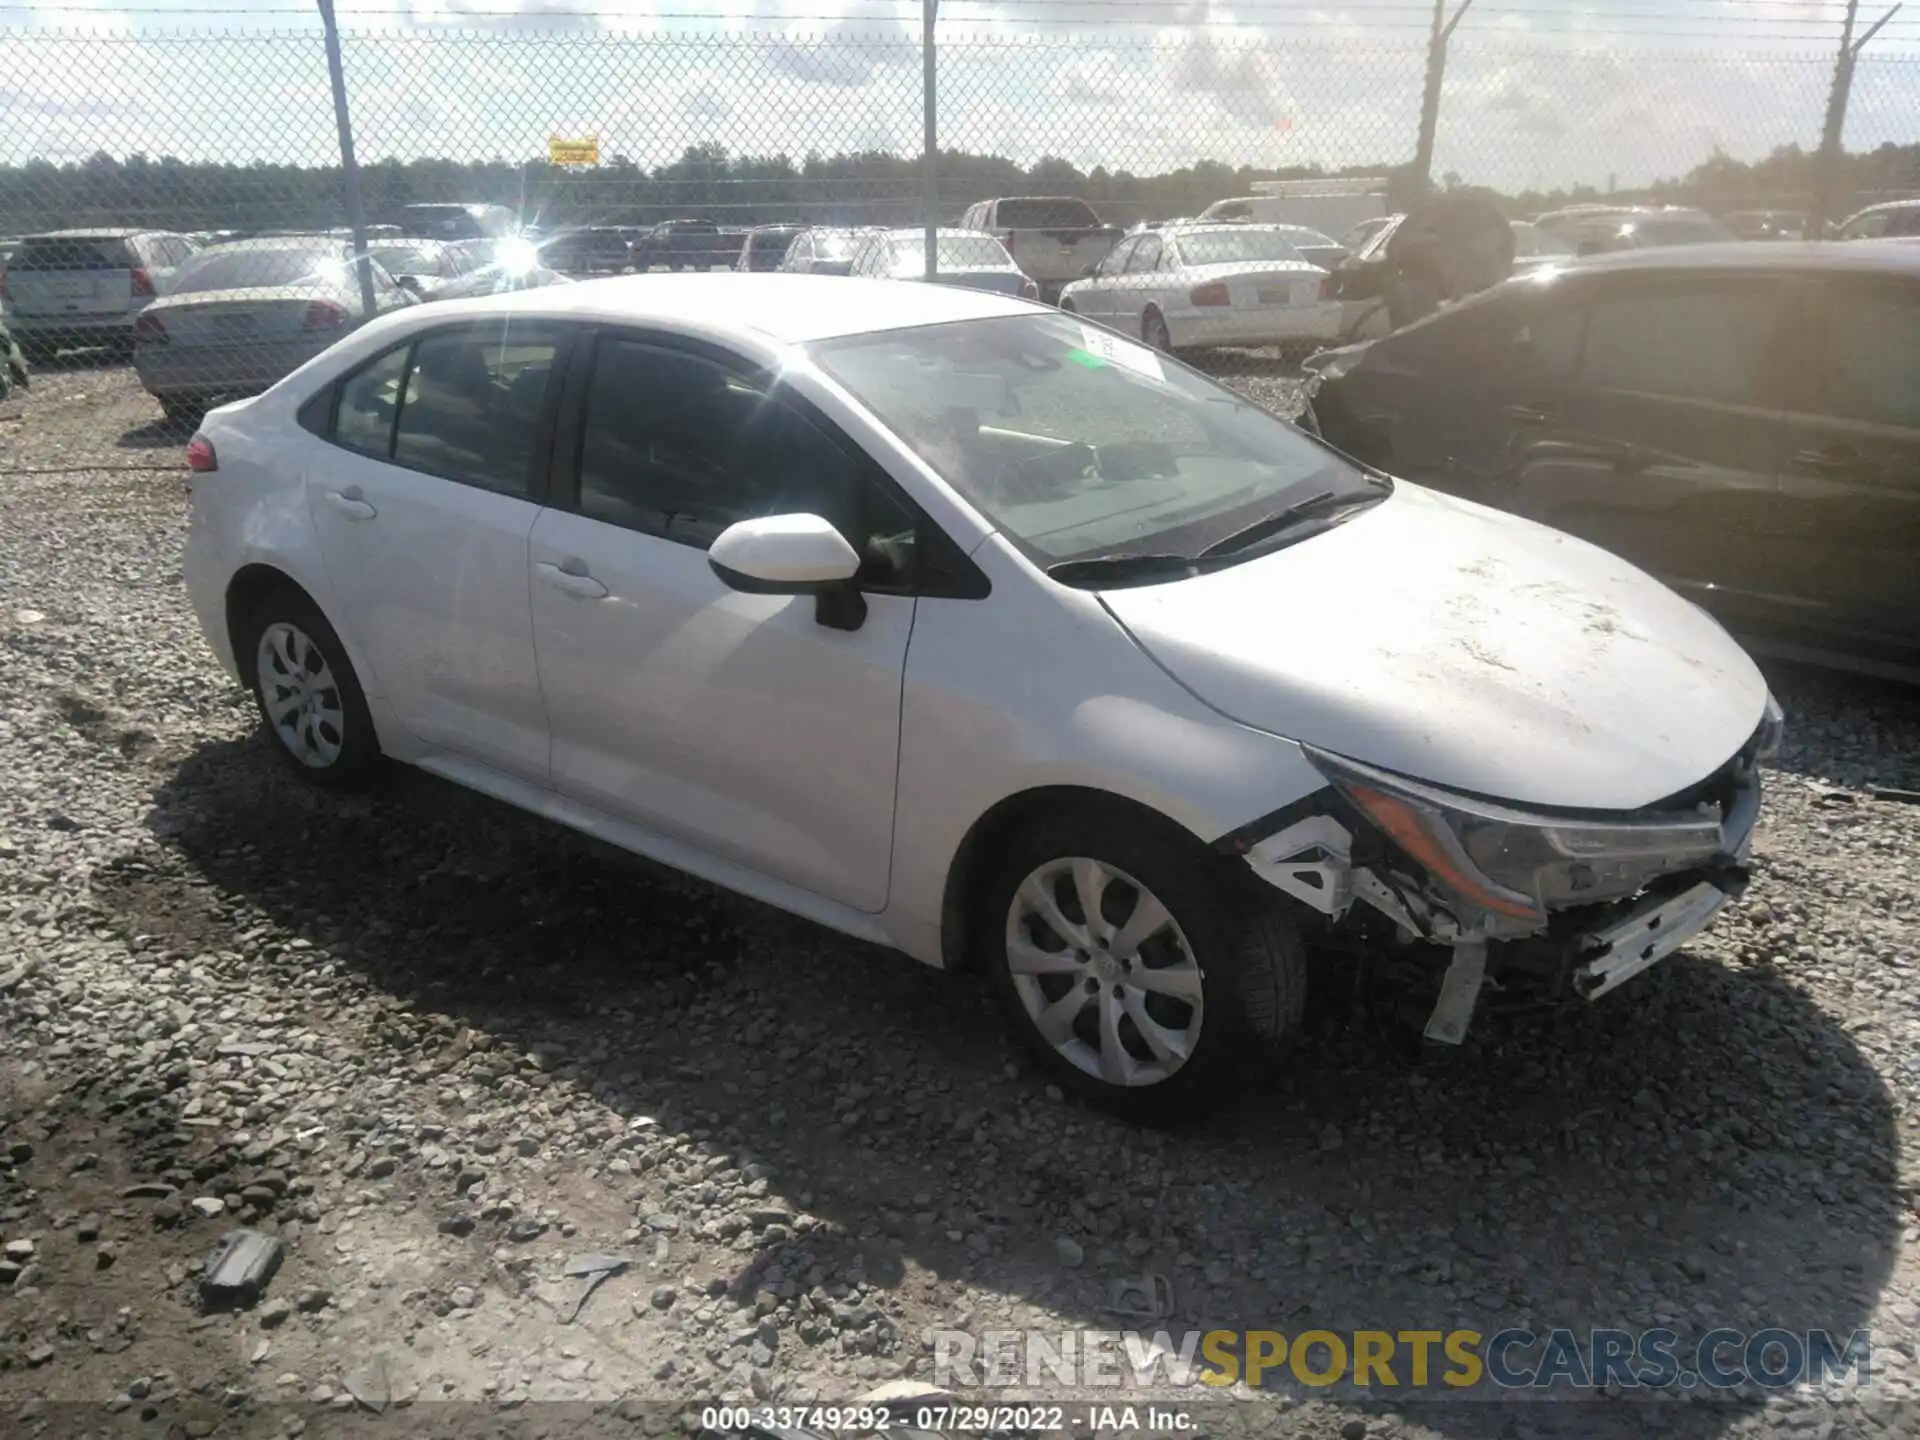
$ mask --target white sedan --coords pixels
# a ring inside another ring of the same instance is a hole
[[[1135,1114],[1186,1117],[1237,1074],[1235,1056],[1297,1026],[1307,982],[1306,938],[1383,954],[1437,1044],[1460,1040],[1482,984],[1574,1002],[1607,992],[1699,931],[1738,882],[1760,799],[1754,765],[1779,728],[1763,679],[1707,615],[1613,555],[1534,524],[1363,471],[1262,409],[1111,329],[1018,298],[953,287],[772,274],[625,277],[411,309],[369,324],[259,397],[212,411],[188,449],[194,477],[186,585],[212,650],[255,698],[272,746],[303,777],[345,788],[401,761],[931,965],[980,968],[1042,1065],[1077,1093]]]
[[[1064,287],[1060,308],[1095,319],[1162,351],[1214,345],[1251,345],[1330,341],[1339,335],[1340,305],[1321,296],[1326,270],[1303,254],[1302,243],[1332,245],[1315,232],[1273,225],[1195,224],[1130,235],[1084,279]]]

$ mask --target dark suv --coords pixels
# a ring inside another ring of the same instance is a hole
[[[1382,470],[1543,521],[1620,553],[1696,600],[1759,650],[1912,681],[1920,677],[1920,245],[1776,243],[1697,246],[1618,253],[1515,279],[1376,342],[1324,352],[1309,361],[1312,416],[1328,443]],[[1595,633],[1594,645],[1630,643],[1633,637]]]

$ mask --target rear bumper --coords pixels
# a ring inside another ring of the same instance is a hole
[[[1182,348],[1212,345],[1255,345],[1294,341],[1331,341],[1339,336],[1340,308],[1337,302],[1317,302],[1309,305],[1277,307],[1196,307],[1168,312],[1165,317],[1174,346]]]
[[[104,314],[24,314],[8,312],[7,325],[17,341],[32,341],[40,344],[80,346],[131,342],[137,312],[116,312]]]
[[[143,386],[153,396],[258,393],[326,350],[332,344],[332,337],[324,340],[306,339],[247,344],[195,346],[142,346],[135,352],[134,365]]]

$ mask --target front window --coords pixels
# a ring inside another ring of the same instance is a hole
[[[394,274],[408,274],[422,276],[434,276],[442,273],[442,264],[438,253],[422,248],[414,247],[374,245],[369,247],[369,254],[388,271]]]
[[[1270,514],[1317,495],[1365,492],[1376,483],[1268,412],[1154,351],[1063,314],[1010,316],[847,337],[815,346],[815,359],[999,528],[1041,564],[1142,552],[1190,555]]]
[[[1631,235],[1639,246],[1650,247],[1709,243],[1736,238],[1727,229],[1709,218],[1693,218],[1656,219],[1633,221],[1625,228],[1624,233]]]
[[[1174,242],[1183,261],[1189,265],[1206,265],[1228,263],[1294,261],[1301,258],[1292,238],[1283,232],[1236,229],[1229,230],[1186,232],[1177,235]],[[1319,243],[1332,244],[1322,239]]]

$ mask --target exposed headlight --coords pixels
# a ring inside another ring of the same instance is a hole
[[[1755,761],[1769,761],[1777,758],[1784,740],[1785,722],[1784,711],[1773,696],[1769,694],[1755,752]]]
[[[1724,852],[1721,819],[1707,809],[1641,819],[1593,820],[1537,814],[1441,790],[1308,747],[1305,752],[1340,793],[1451,896],[1481,912],[1540,924],[1550,908],[1609,900],[1634,893],[1658,876],[1705,862]]]

